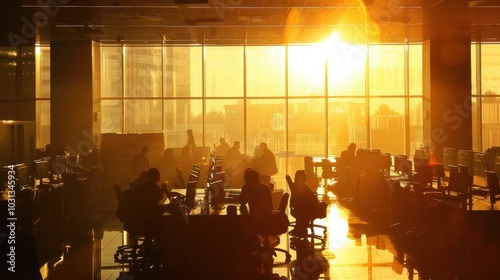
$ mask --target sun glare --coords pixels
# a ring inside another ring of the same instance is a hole
[[[364,66],[366,58],[366,46],[350,44],[342,41],[339,34],[337,32],[333,32],[331,36],[320,44],[323,52],[327,60],[328,68],[329,80],[337,85],[348,82],[349,78],[359,74],[360,71],[364,71]]]
[[[328,218],[327,224],[328,230],[329,249],[331,250],[335,248],[343,247],[348,238],[347,239],[349,228],[347,218],[345,217],[345,213],[340,210],[336,204],[332,204],[329,209]]]

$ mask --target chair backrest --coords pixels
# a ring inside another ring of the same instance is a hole
[[[433,175],[434,171],[433,170],[433,166],[426,164],[419,164],[416,176],[412,176],[416,178],[416,182],[421,184],[425,186],[426,185],[431,185],[432,183]]]
[[[472,174],[467,173],[451,172],[450,173],[449,182],[448,186],[448,190],[451,191],[461,194],[467,194],[469,193],[473,183],[473,178]]]
[[[290,194],[288,193],[284,193],[282,196],[278,209],[279,212],[285,213],[287,208]]]
[[[486,184],[490,192],[490,196],[491,195],[499,194],[500,192],[499,179],[496,173],[492,171],[486,171],[485,169],[484,174],[486,178]]]
[[[457,165],[448,165],[448,168],[450,173],[453,172],[459,172],[458,167]]]
[[[444,165],[442,164],[435,164],[434,167],[434,175],[435,177],[444,178],[445,176]]]

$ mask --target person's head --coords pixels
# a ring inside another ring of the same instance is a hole
[[[268,148],[266,143],[265,142],[261,142],[263,143],[260,143],[259,147],[263,150],[267,150]]]
[[[350,143],[347,148],[348,151],[352,153],[355,153],[356,149],[356,144],[354,143]]]
[[[157,183],[160,179],[160,171],[156,168],[150,168],[147,172],[147,181],[150,182]]]
[[[247,168],[245,171],[244,176],[244,180],[246,184],[258,184],[259,182],[259,175],[257,171],[250,168]]]
[[[139,176],[138,180],[142,182],[146,182],[148,178],[148,171],[145,171],[145,170],[141,172]]]
[[[149,147],[145,145],[144,145],[141,150],[141,154],[142,153],[146,154],[149,150]]]
[[[239,150],[240,146],[240,142],[238,141],[234,141],[234,147],[238,148]]]
[[[225,139],[226,138],[221,137],[219,140],[220,143],[222,144],[226,142]]]
[[[307,178],[305,170],[298,170],[295,172],[294,183],[297,184],[302,184],[306,182],[307,180]]]
[[[166,150],[165,148],[164,155],[164,156],[168,156],[169,157],[173,156],[173,149],[169,148],[167,148]]]

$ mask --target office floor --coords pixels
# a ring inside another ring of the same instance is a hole
[[[273,268],[273,272],[283,279],[318,279],[316,273],[320,273],[320,279],[409,279],[409,272],[403,264],[387,234],[378,231],[356,216],[346,208],[338,204],[333,197],[329,205],[327,218],[316,221],[328,228],[328,237],[325,249],[314,254],[314,258],[308,258],[297,263],[298,253],[290,248],[290,235],[281,235],[281,241],[278,247],[288,249],[292,255],[292,262],[285,266]],[[90,231],[85,240],[69,245],[63,259],[53,270],[49,271],[43,266],[42,272],[44,279],[57,280],[132,279],[119,274],[125,270],[121,266],[114,262],[114,254],[117,247],[123,244],[124,236],[122,229],[122,225],[113,215],[116,206],[113,202],[113,194],[109,194],[110,203],[106,204],[103,217],[100,223]],[[491,210],[487,197],[474,196],[474,210]],[[279,256],[273,261],[282,262],[284,258]],[[414,279],[418,279],[418,272],[415,271]],[[494,206],[497,211],[500,204]]]

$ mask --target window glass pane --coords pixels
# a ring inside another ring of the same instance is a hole
[[[431,139],[424,139],[423,132],[423,111],[422,98],[409,98],[409,134],[410,154],[414,154],[415,150],[419,149],[422,144],[428,145],[432,145]]]
[[[324,96],[325,63],[325,56],[321,46],[288,46],[288,92],[289,96]]]
[[[285,96],[285,47],[273,47],[269,46],[261,47],[251,47],[246,47],[246,74],[247,96],[255,97],[270,96]]]
[[[262,142],[265,142],[270,150],[275,154],[279,153],[286,150],[285,134],[286,120],[285,99],[268,99],[264,100],[254,99],[249,99],[247,102],[247,121],[246,125],[247,129],[246,155],[253,156],[255,148]],[[286,158],[282,156],[276,156],[279,172],[282,175],[286,173]],[[242,146],[242,152],[244,150]]]
[[[328,66],[328,95],[333,96],[365,96],[365,84],[366,56],[367,50],[366,46],[358,45],[353,45],[341,42],[336,42],[329,47],[327,52]]]
[[[500,97],[482,97],[482,128],[483,148],[486,149],[490,147],[496,146],[500,146],[500,130],[497,125],[500,123]]]
[[[328,152],[329,156],[340,156],[341,152],[347,149],[347,146],[351,143],[356,143],[357,148],[363,148],[367,147],[366,138],[366,112],[365,98],[330,98],[328,105]]]
[[[481,86],[482,94],[487,95],[498,95],[500,92],[500,71],[498,70],[500,67],[500,57],[498,54],[500,51],[500,44],[483,44],[481,47]]]
[[[50,143],[50,100],[37,100],[36,103],[36,148],[42,148],[46,145]]]
[[[164,96],[167,97],[202,97],[202,48],[197,46],[183,46],[179,47],[169,46],[165,46],[164,49]]]
[[[219,140],[222,136],[231,147],[234,141],[240,141],[241,144],[244,139],[244,108],[242,99],[217,99],[215,100],[206,100],[206,112],[205,121],[206,125],[205,134],[205,140],[206,146],[212,147],[219,145]]]
[[[152,47],[126,46],[125,49],[125,97],[161,97],[162,93],[162,47]]]
[[[205,53],[206,69],[205,73],[206,79],[206,87],[205,89],[207,97],[242,97],[244,88],[243,83],[243,47],[239,46],[229,46],[225,47],[212,46],[208,47],[205,47]]]
[[[373,96],[380,95],[405,95],[404,82],[404,45],[376,45],[374,46],[369,46],[369,95]]]
[[[290,152],[291,160],[290,170],[292,175],[295,170],[304,169],[304,156],[323,157],[325,154],[325,100],[322,98],[313,98],[305,99],[290,99],[288,105],[288,151]]]
[[[422,45],[409,45],[409,94],[412,95],[419,95],[419,96],[423,95],[423,67],[422,49]]]
[[[471,106],[472,130],[472,138],[473,150],[479,152],[485,151],[486,149],[490,147],[491,146],[482,146],[481,133],[480,129],[481,127],[481,118],[478,101],[478,97],[472,97],[471,100]]]
[[[101,133],[123,133],[122,127],[123,119],[123,100],[101,100]]]
[[[50,47],[39,47],[40,64],[38,70],[39,68],[39,87],[37,91],[37,98],[50,98]]]
[[[406,154],[405,149],[405,114],[404,98],[371,98],[370,101],[370,148],[374,149],[378,149],[384,152],[388,152],[392,154]]]
[[[162,100],[125,100],[124,105],[124,133],[151,133],[162,132]]]
[[[472,95],[476,95],[477,93],[477,86],[476,82],[477,76],[477,60],[476,58],[477,54],[477,50],[476,43],[472,43],[471,46],[471,93]]]
[[[101,97],[122,97],[123,74],[122,61],[123,55],[122,57],[123,47],[121,46],[102,46],[101,49]]]
[[[179,148],[179,153],[181,148],[187,144],[187,130],[192,128],[196,146],[202,146],[203,125],[202,106],[202,100],[193,100],[182,99],[178,100],[164,100],[164,124],[163,131],[165,139],[165,148]]]

